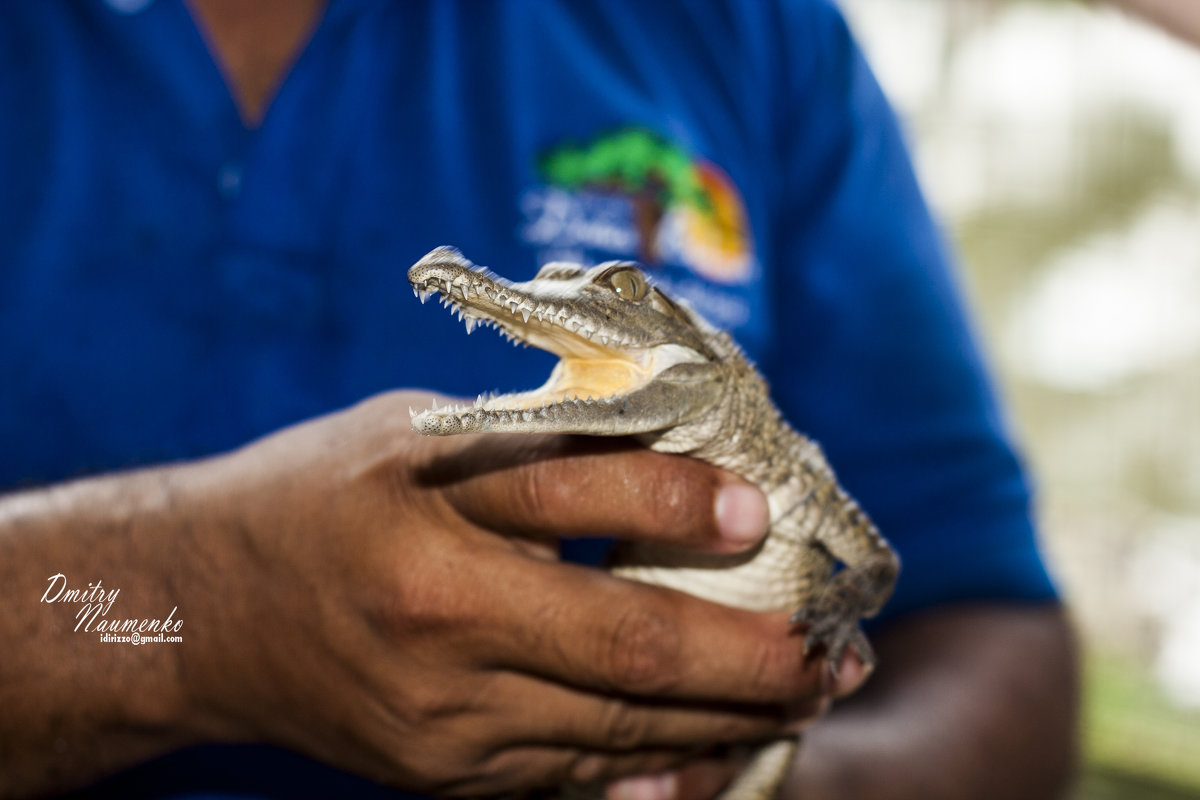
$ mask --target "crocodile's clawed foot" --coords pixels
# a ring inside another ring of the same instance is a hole
[[[805,625],[805,656],[820,647],[824,649],[831,669],[836,675],[847,648],[853,648],[865,669],[869,671],[875,666],[875,655],[866,637],[859,626],[857,617],[823,611],[819,608],[804,608],[796,612],[789,621],[792,625]]]

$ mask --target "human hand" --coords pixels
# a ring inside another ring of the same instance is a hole
[[[607,800],[709,800],[719,795],[750,763],[754,749],[747,747],[718,748],[692,760],[677,769],[650,775],[638,775],[611,782],[606,789]],[[830,671],[828,687],[830,692],[818,703],[816,712],[792,725],[793,732],[802,732],[824,717],[834,701],[848,697],[858,691],[871,674],[852,647],[844,654],[837,671]]]
[[[731,553],[751,545],[767,528],[765,502],[737,478],[691,459],[658,454],[614,440],[498,436],[425,439],[409,431],[408,405],[426,406],[429,396],[396,393],[288,430],[182,473],[176,495],[195,521],[185,570],[192,635],[200,641],[183,672],[195,716],[209,738],[271,741],[406,789],[458,795],[491,794],[544,785],[663,772],[716,745],[773,739],[819,711],[832,687],[822,659],[804,659],[802,637],[788,637],[787,613],[747,613],[556,560],[556,537],[603,534]]]

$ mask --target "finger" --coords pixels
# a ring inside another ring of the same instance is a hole
[[[833,671],[833,696],[838,699],[843,699],[857,692],[870,676],[873,669],[866,667],[858,653],[852,648],[848,648],[844,654],[838,668]]]
[[[654,775],[638,775],[609,783],[605,790],[605,800],[678,800],[680,789],[680,772],[667,772]],[[710,800],[711,796],[705,796],[697,800]]]
[[[638,775],[608,783],[605,793],[606,800],[711,800],[724,790],[745,767],[748,762],[748,750],[741,749],[738,755],[703,757],[687,762],[674,771],[655,775]]]
[[[737,754],[724,757],[713,757],[698,759],[684,765],[678,770],[677,787],[673,800],[710,800],[722,792],[746,766],[749,760],[749,751],[740,747]]]
[[[548,788],[570,784],[590,784],[599,787],[608,782],[635,775],[664,773],[684,763],[692,755],[686,751],[656,750],[616,754],[552,746],[521,746],[503,750],[489,758],[480,770],[478,776],[443,790],[438,793],[455,796],[474,796],[528,790],[531,786]]]
[[[418,477],[439,487],[455,509],[475,524],[500,533],[540,536],[606,536],[668,543],[721,552],[738,552],[760,541],[769,523],[766,502],[761,491],[733,475],[691,458],[655,453],[628,440],[590,437],[481,437],[430,464]]]
[[[713,702],[784,703],[824,694],[828,677],[823,658],[805,659],[802,637],[791,635],[786,613],[759,613],[726,607],[671,590],[615,578],[600,571],[507,553],[502,557],[520,562],[520,567],[496,568],[496,576],[521,575],[521,583],[506,582],[489,593],[486,624],[477,627],[476,654],[492,665],[511,668],[590,690],[663,698],[681,698]]]
[[[521,674],[509,673],[497,677],[492,684],[490,713],[506,720],[506,729],[511,741],[529,745],[559,745],[613,752],[627,752],[646,749],[671,749],[708,750],[717,745],[757,743],[777,738],[795,725],[818,712],[822,701],[815,698],[803,704],[690,704],[598,695]]]

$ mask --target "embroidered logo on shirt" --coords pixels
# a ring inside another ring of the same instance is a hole
[[[591,252],[605,253],[608,257],[633,258],[652,268],[666,264],[678,264],[708,280],[724,284],[742,284],[756,276],[756,263],[744,203],[736,187],[719,166],[691,155],[653,132],[634,127],[603,135],[583,145],[560,145],[543,154],[537,167],[546,185],[529,190],[521,201],[526,220],[524,239],[557,259],[586,261]]]

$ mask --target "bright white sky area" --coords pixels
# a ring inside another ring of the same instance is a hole
[[[1097,575],[1110,575],[1111,585],[1085,586],[1078,597],[1109,597],[1109,609],[1129,607],[1159,622],[1154,671],[1164,689],[1181,705],[1200,707],[1200,514],[1156,507],[1123,481],[1144,467],[1146,453],[1189,452],[1200,437],[1177,424],[1200,426],[1200,409],[1181,408],[1198,392],[1167,390],[1141,410],[1119,399],[1146,396],[1130,388],[1200,386],[1200,351],[1200,52],[1145,24],[1098,5],[1066,2],[983,2],[968,0],[841,0],[879,78],[906,122],[921,177],[932,202],[950,227],[992,212],[1016,208],[1052,216],[1080,206],[1082,175],[1127,151],[1134,175],[1141,175],[1144,154],[1123,145],[1132,124],[1163,132],[1149,141],[1157,168],[1174,163],[1178,174],[1133,194],[1115,220],[1067,237],[1033,264],[1021,265],[1021,284],[989,318],[1002,320],[991,341],[1009,375],[1070,397],[1087,397],[1109,416],[1079,417],[1087,447],[1082,450],[1048,428],[1033,430],[1044,452],[1053,453],[1056,472],[1045,482],[1046,495],[1088,484],[1083,505],[1128,533],[1102,570],[1085,565],[1074,572],[1095,584]],[[1064,523],[1065,536],[1095,537],[1085,520]],[[1163,462],[1174,476],[1200,460],[1195,454]],[[1135,431],[1113,427],[1139,415],[1162,413],[1161,425],[1145,418]],[[1085,452],[1104,454],[1108,469],[1089,472]],[[995,311],[997,298],[975,298]]]
[[[1052,261],[1024,304],[1014,308],[1004,344],[1015,357],[1013,366],[1044,383],[1075,390],[1100,390],[1136,374],[1168,369],[1183,363],[1200,349],[1200,206],[1196,202],[1172,197],[1145,208],[1127,228],[1094,235]]]
[[[1151,27],[1113,11],[1069,3],[1019,2],[1000,4],[986,23],[971,30],[947,57],[948,0],[847,0],[844,4],[881,82],[908,121],[922,178],[933,203],[952,224],[985,207],[1012,202],[1054,203],[1055,195],[1070,191],[1080,153],[1099,118],[1136,113],[1163,123],[1180,168],[1200,187],[1200,53]],[[1008,363],[1029,377],[1063,389],[1104,389],[1147,370],[1166,368],[1200,351],[1200,205],[1193,198],[1161,197],[1126,225],[1089,238],[1054,256],[1025,303],[1013,311],[1001,347]]]

